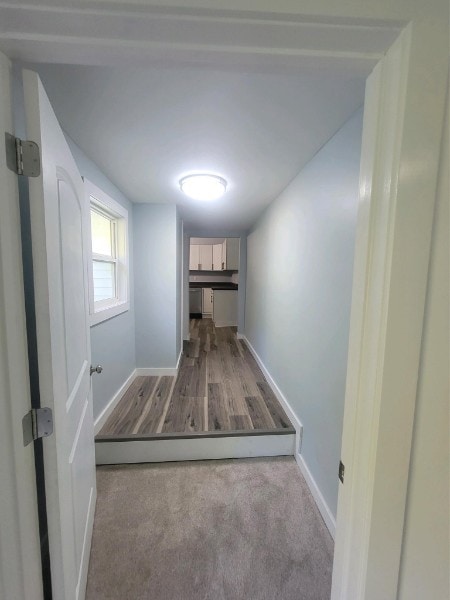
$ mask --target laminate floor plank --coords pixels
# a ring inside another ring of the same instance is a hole
[[[291,427],[290,421],[274,394],[272,390],[267,382],[257,382],[259,392],[264,401],[276,427],[279,428],[287,428]]]
[[[162,429],[162,433],[170,433],[182,431],[185,432],[200,432],[204,431],[204,397],[184,397],[182,402],[171,401]]]
[[[252,422],[255,429],[267,429],[276,428],[268,409],[263,400],[263,399],[257,396],[252,396],[244,398],[248,408],[248,412]]]
[[[123,434],[132,432],[137,420],[145,409],[146,405],[149,400],[158,379],[157,377],[151,377],[139,376],[134,380],[103,427],[100,432],[101,435],[107,435],[112,433]]]
[[[160,422],[166,405],[169,401],[170,397],[170,393],[172,389],[174,377],[168,376],[164,376],[160,378],[153,394],[151,405],[145,417],[139,424],[138,428],[134,430],[134,433],[139,434],[144,434],[157,433]]]
[[[231,415],[229,419],[230,423],[230,429],[238,431],[241,430],[249,430],[253,429],[253,425],[249,415],[247,414],[240,415]]]
[[[208,430],[213,431],[222,431],[231,429],[230,424],[230,416],[226,406],[225,399],[221,384],[217,383],[208,383]]]
[[[266,378],[259,367],[256,361],[245,342],[242,340],[238,340],[238,344],[242,351],[242,355],[245,362],[252,372],[254,377],[256,381],[266,382]]]
[[[145,435],[222,432],[255,432],[259,430],[287,433],[294,430],[289,420],[244,341],[237,339],[235,327],[216,328],[211,319],[193,319],[190,323],[190,340],[183,343],[183,352],[177,377],[166,376],[156,377],[136,377],[99,433],[98,437],[124,436]]]

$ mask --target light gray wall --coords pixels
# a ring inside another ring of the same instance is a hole
[[[336,515],[338,484],[337,473],[340,455],[343,415],[354,249],[357,209],[362,117],[360,109],[314,157],[276,200],[272,203],[254,226],[247,239],[247,286],[245,318],[245,334],[304,426],[302,455],[331,511]]]
[[[238,333],[244,333],[246,292],[246,286],[245,286],[247,267],[247,238],[245,232],[214,230],[213,233],[207,229],[190,229],[185,232],[185,239],[184,246],[185,260],[189,265],[189,241],[191,237],[196,238],[239,238],[240,242],[239,271],[238,304]],[[183,288],[184,295],[188,298],[189,288],[189,271],[187,267],[184,273]],[[189,330],[189,308],[183,312],[183,330],[186,337]]]
[[[179,232],[179,220],[176,206],[157,204],[135,204],[133,208],[135,269],[135,311],[136,333],[136,362],[138,368],[175,368],[177,361],[181,332],[177,332],[177,321],[181,313],[181,308],[177,294],[177,282],[181,277],[181,272],[178,277],[177,261]]]
[[[449,217],[449,120],[448,109],[439,177],[437,202],[435,215],[421,357],[408,491],[402,558],[400,571],[399,600],[450,599],[449,512],[449,370]]]
[[[130,310],[108,320],[91,327],[91,348],[93,365],[101,364],[104,369],[102,375],[92,377],[94,419],[98,416],[132,372],[136,367],[135,343],[134,289],[133,282],[133,205],[107,177],[102,173],[94,162],[86,156],[80,148],[66,135],[67,140],[81,174],[92,182],[128,210],[129,225],[128,229],[130,260],[129,264],[130,272]]]

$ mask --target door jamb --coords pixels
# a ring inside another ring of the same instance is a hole
[[[0,470],[2,483],[0,487],[0,596],[5,599],[20,598],[31,600],[43,598],[35,471],[34,445],[23,446],[22,417],[31,409],[23,279],[18,183],[17,175],[7,169],[3,132],[0,147],[0,177],[3,189],[0,225],[0,379],[2,383],[0,394]],[[1,120],[12,134],[13,130],[11,89],[8,83],[4,89],[0,87],[0,108],[3,112]],[[11,62],[0,52],[1,82],[11,82]]]
[[[414,146],[411,139],[412,121],[419,111],[417,129],[423,132],[428,113],[433,110],[443,118],[445,90],[434,80],[436,95],[426,109],[417,111],[417,97],[424,66],[429,67],[423,45],[433,30],[425,29],[423,42],[420,29],[410,24],[404,29],[370,76],[367,83],[361,160],[360,195],[355,255],[342,452],[342,460],[345,466],[345,484],[340,484],[331,600],[372,600],[397,597],[418,374],[439,153],[440,130],[435,122],[426,142],[429,153]],[[413,186],[418,184],[414,173],[405,171],[412,156],[417,155],[423,195]],[[408,96],[412,88],[416,111],[412,112]],[[438,70],[445,64],[438,58]]]

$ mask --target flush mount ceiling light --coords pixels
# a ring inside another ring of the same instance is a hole
[[[197,174],[184,177],[179,182],[181,191],[191,198],[198,200],[214,200],[219,198],[225,193],[227,184],[226,180],[219,176],[206,174]]]

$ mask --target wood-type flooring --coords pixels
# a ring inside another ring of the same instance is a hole
[[[174,437],[205,437],[239,435],[291,434],[295,431],[247,346],[242,340],[237,339],[235,327],[215,328],[212,319],[191,319],[190,324],[190,341],[185,342],[178,376],[138,376],[132,383],[96,437],[96,441],[110,441],[114,439],[164,439]]]

